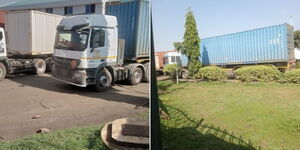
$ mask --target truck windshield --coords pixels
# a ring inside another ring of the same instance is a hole
[[[57,31],[57,34],[55,42],[55,48],[58,49],[70,50],[79,51],[83,51],[86,49],[87,45],[88,38],[90,30],[91,29],[83,29],[79,30],[74,30],[76,31],[70,30],[65,30]]]

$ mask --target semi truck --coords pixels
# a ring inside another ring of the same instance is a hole
[[[37,74],[42,74],[47,70],[51,70],[51,59],[53,52],[53,47],[55,39],[56,27],[59,23],[63,17],[62,16],[45,13],[31,10],[32,11],[10,11],[6,13],[5,17],[6,22],[5,29],[0,27],[0,80],[4,79],[6,75],[7,75],[31,71],[35,72]]]
[[[188,63],[188,59],[187,56],[182,54],[183,53],[178,52],[174,51],[176,52],[168,52],[164,54],[163,59],[163,64],[164,66],[170,64],[176,64],[182,69],[178,71],[178,75],[180,78],[184,78],[184,79],[188,78],[188,71],[187,67]]]
[[[134,1],[115,5],[110,5],[106,9],[106,13],[111,15],[102,15],[98,14],[73,16],[62,19],[57,28],[57,36],[55,42],[55,48],[53,58],[53,69],[52,74],[55,79],[77,86],[83,87],[92,86],[98,91],[103,91],[107,89],[117,81],[126,80],[131,84],[135,85],[139,83],[143,80],[147,82],[149,81],[149,69],[150,36],[149,18],[149,1]]]
[[[202,39],[201,40],[201,61],[204,66],[211,65],[215,65],[220,66],[226,68],[230,68],[234,69],[239,68],[246,65],[267,64],[274,65],[282,71],[289,70],[295,67],[296,57],[295,59],[294,38],[294,30],[292,26],[287,23],[283,24],[267,27],[235,33]]]
[[[294,30],[292,26],[287,23],[268,27],[261,28],[219,36],[201,39],[200,49],[201,51],[201,58],[199,58],[203,66],[207,66],[212,65],[219,66],[226,69],[230,72],[234,70],[243,66],[262,64],[267,65],[272,65],[276,66],[279,70],[284,71],[289,70],[295,68],[297,58],[295,55],[298,51],[294,47]],[[189,75],[186,68],[187,64],[187,58],[184,54],[171,52],[165,54],[165,64],[172,64],[177,63],[183,68],[180,72],[181,77],[185,78]]]

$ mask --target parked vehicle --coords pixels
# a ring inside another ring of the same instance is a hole
[[[5,32],[3,28],[0,28],[0,80],[4,79],[7,74],[12,74],[24,72],[29,71],[33,71],[38,74],[44,73],[46,69],[49,70],[51,65],[51,59],[53,52],[53,47],[55,39],[56,27],[59,23],[63,17],[61,16],[46,13],[35,11],[19,11],[15,12],[7,12],[5,22]]]
[[[283,24],[274,26],[262,28],[252,30],[225,35],[202,39],[201,40],[201,59],[203,65],[213,65],[222,66],[226,68],[238,68],[245,65],[266,64],[270,64],[274,65],[283,70],[290,69],[294,67],[296,61],[294,51],[294,31],[293,27],[287,24]]]
[[[184,78],[188,78],[188,70],[187,68],[188,60],[187,56],[186,56],[179,52],[167,52],[169,53],[165,53],[163,58],[164,62],[164,66],[170,64],[176,64],[182,69],[178,71],[178,73],[179,77]]]
[[[295,48],[295,58],[298,62],[300,59],[300,49],[299,48]]]
[[[175,52],[175,50],[171,51],[165,51],[155,52],[155,65],[156,71],[158,74],[162,74],[163,72],[164,62],[165,64],[164,56],[165,54],[171,52]]]
[[[106,13],[112,15],[83,15],[68,17],[63,19],[57,28],[57,36],[55,42],[53,77],[59,80],[76,86],[85,87],[90,85],[94,86],[97,91],[102,91],[108,88],[117,81],[126,80],[133,85],[137,84],[143,80],[149,82],[149,54],[150,50],[149,35],[150,30],[149,25],[149,1],[134,1],[113,5],[109,5],[106,9]]]

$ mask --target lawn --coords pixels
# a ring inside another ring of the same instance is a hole
[[[37,134],[30,137],[10,142],[0,142],[0,149],[11,150],[54,150],[58,149],[71,150],[88,150],[86,149],[102,150],[106,149],[106,148],[100,137],[100,129],[103,127],[100,125],[96,125],[94,126],[90,126],[78,128],[64,130],[51,132],[49,133]]]
[[[296,150],[300,150],[300,85],[292,84],[266,83],[246,83],[224,82],[205,82],[191,83],[185,82],[178,85],[174,84],[170,81],[158,81],[160,99],[163,104],[163,109],[169,114],[169,118],[161,119],[162,127],[162,136],[164,148],[172,150],[187,149],[211,149],[215,150],[228,149],[253,149],[274,150],[280,149]]]

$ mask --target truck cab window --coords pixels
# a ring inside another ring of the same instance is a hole
[[[171,56],[171,62],[174,63],[176,62],[176,56]]]
[[[3,38],[3,34],[0,30],[0,53],[3,53],[4,51],[4,46],[3,48],[4,43],[2,42],[1,42]]]
[[[94,27],[92,34],[91,47],[93,48],[104,47],[105,45],[105,31],[103,29],[95,28]]]
[[[0,42],[3,38],[3,34],[0,30]]]
[[[55,43],[55,48],[57,49],[74,50],[79,51],[83,51],[86,49],[87,45],[88,37],[89,33],[89,29],[79,29],[81,30],[63,31],[58,31]]]

